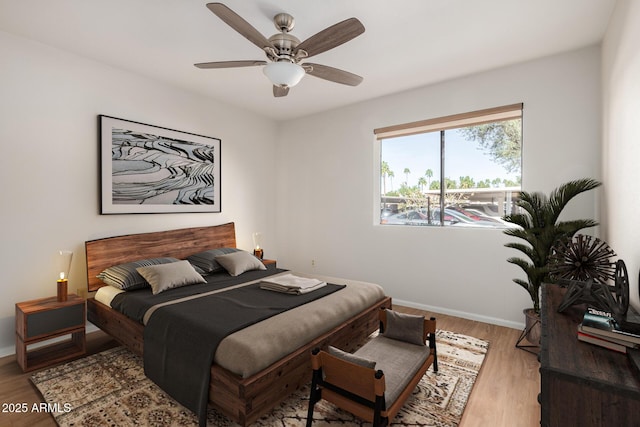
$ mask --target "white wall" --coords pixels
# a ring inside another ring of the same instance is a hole
[[[380,283],[396,302],[520,328],[523,321],[522,309],[531,306],[528,294],[512,282],[512,277],[524,277],[522,271],[504,260],[520,254],[503,246],[509,239],[497,230],[381,226],[375,224],[379,189],[377,154],[378,146],[373,137],[374,128],[520,102],[524,102],[523,137],[523,187],[529,191],[548,191],[569,180],[585,177],[600,179],[600,63],[599,46],[580,50],[454,80],[287,122],[280,129],[278,148],[278,201],[276,211],[278,235],[278,263],[288,268]],[[566,217],[598,218],[597,192],[582,194],[569,204]]]
[[[86,287],[84,244],[86,240],[115,235],[185,227],[219,224],[235,220],[239,247],[250,249],[252,231],[264,231],[266,248],[274,249],[274,186],[269,180],[275,165],[276,123],[251,113],[172,88],[165,84],[116,69],[5,33],[0,32],[0,145],[3,153],[0,158],[1,244],[0,270],[3,278],[0,287],[0,355],[14,353],[14,306],[16,302],[56,295],[55,252],[60,249],[74,250],[69,286],[72,292]],[[222,139],[222,214],[99,215],[99,209],[98,114],[103,114]],[[272,249],[268,256],[277,256]]]
[[[239,247],[250,248],[252,231],[264,231],[267,256],[276,258],[282,267],[379,282],[397,302],[516,327],[522,325],[522,309],[531,305],[527,295],[510,280],[523,274],[504,260],[515,253],[502,245],[509,240],[498,231],[385,227],[375,225],[375,194],[379,192],[373,128],[524,101],[524,188],[547,191],[568,180],[587,176],[599,179],[600,101],[599,48],[593,47],[447,82],[292,121],[277,124],[259,116],[136,75],[0,32],[0,142],[3,154],[0,159],[2,243],[0,299],[0,355],[14,352],[14,302],[55,295],[55,251],[69,248],[75,252],[70,278],[71,292],[86,287],[84,241],[107,236],[236,221]],[[222,138],[222,182],[223,212],[219,214],[99,215],[97,115],[102,114]],[[597,218],[597,194],[581,196],[570,205],[567,216]]]
[[[603,216],[607,220],[602,234],[621,259],[625,261],[630,279],[632,304],[640,310],[638,271],[640,267],[640,229],[637,218],[640,211],[640,192],[637,187],[640,179],[640,2],[629,0],[619,0],[610,22],[603,44],[602,62],[603,88],[603,128],[603,174],[606,187],[605,198],[603,205]]]

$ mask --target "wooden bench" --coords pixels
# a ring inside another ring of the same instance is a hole
[[[438,371],[435,335],[436,329],[436,318],[425,319],[421,316],[411,316],[384,309],[379,312],[380,322],[380,333],[351,355],[331,347],[326,350],[315,349],[311,352],[313,373],[306,427],[312,426],[314,406],[321,398],[329,401],[360,418],[372,423],[374,427],[386,426],[394,418],[427,370],[433,364],[434,373]]]

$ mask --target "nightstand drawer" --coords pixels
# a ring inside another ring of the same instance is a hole
[[[81,327],[85,326],[85,309],[84,305],[75,305],[63,307],[54,310],[38,312],[27,316],[26,323],[25,340],[51,333],[53,331],[58,331],[66,329]]]
[[[16,304],[16,359],[21,368],[26,371],[37,369],[84,355],[86,343],[85,331],[86,303],[84,299],[70,293],[66,301],[57,301],[57,297],[53,297],[23,302]],[[69,339],[63,339],[66,335]],[[40,346],[34,346],[37,342]]]

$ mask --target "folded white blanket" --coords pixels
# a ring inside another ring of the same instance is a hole
[[[308,278],[297,276],[290,273],[274,277],[268,277],[262,280],[262,283],[274,284],[282,286],[282,287],[298,289],[312,288],[324,282],[318,279],[312,278]]]
[[[282,285],[274,283],[261,282],[260,287],[262,289],[274,291],[284,293],[295,295],[299,295],[314,291],[322,287],[326,286],[326,282],[321,282],[314,286],[302,288]]]

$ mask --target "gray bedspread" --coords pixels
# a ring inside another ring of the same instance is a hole
[[[310,293],[301,295],[291,295],[260,289],[258,282],[248,285],[184,300],[178,303],[163,306],[155,310],[149,319],[144,330],[144,366],[145,374],[176,400],[199,415],[201,425],[205,424],[210,376],[210,369],[214,355],[221,340],[231,333],[293,308],[321,298],[337,291],[345,286],[329,285]]]
[[[266,368],[316,338],[341,324],[385,297],[382,287],[372,283],[318,275],[307,275],[330,283],[345,284],[346,288],[333,294],[326,296],[320,301],[316,301],[290,310],[243,329],[225,338],[218,347],[214,360],[216,364],[244,378],[248,378]],[[299,273],[295,275],[308,276]]]
[[[384,291],[380,286],[372,283],[319,275],[307,275],[300,273],[293,273],[300,276],[317,278],[327,282],[348,285],[338,294],[330,295],[324,298],[323,304],[313,302],[301,307],[293,309],[238,331],[226,337],[219,345],[214,360],[216,364],[237,375],[247,378],[259,372],[324,333],[335,327],[384,298]],[[142,323],[145,311],[136,309],[122,303],[122,297],[129,297],[132,292],[112,291],[116,288],[105,286],[96,293],[96,300]],[[153,302],[160,303],[166,300],[162,299]],[[179,288],[170,292],[183,289]]]

